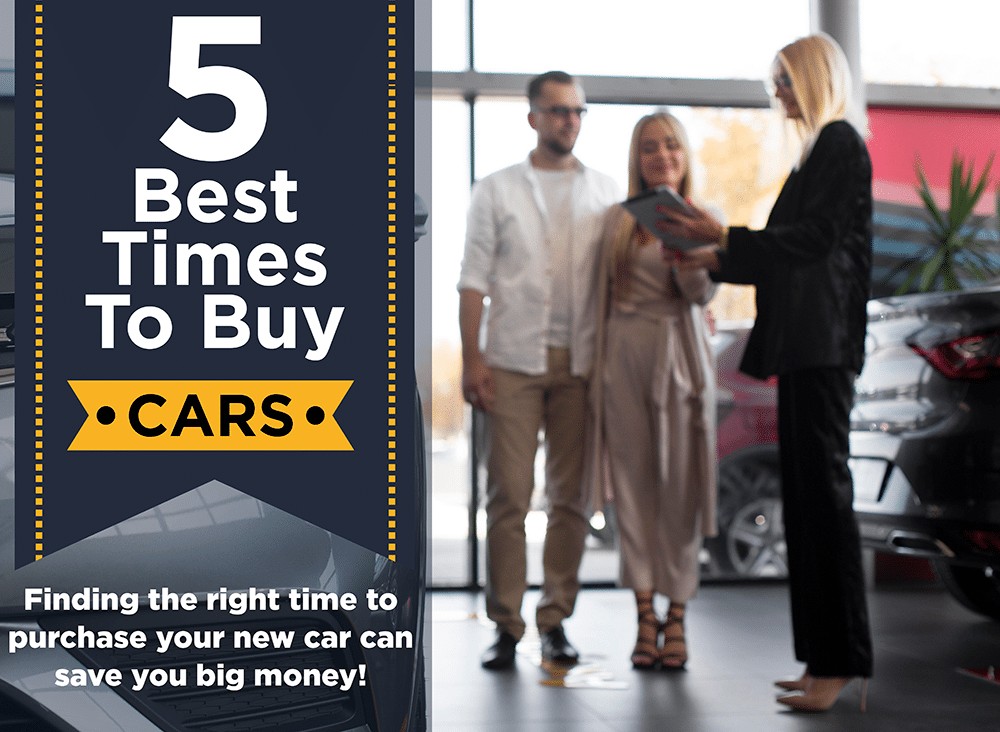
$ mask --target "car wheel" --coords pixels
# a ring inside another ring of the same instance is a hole
[[[955,565],[942,561],[937,561],[935,567],[938,575],[946,588],[954,598],[968,609],[996,620],[1000,620],[1000,572],[990,567],[974,567]]]
[[[710,556],[709,567],[720,575],[744,578],[787,577],[787,552],[784,536],[777,451],[739,457],[725,461],[720,465],[719,480],[719,535],[705,542]]]

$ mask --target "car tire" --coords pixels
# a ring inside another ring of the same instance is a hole
[[[730,456],[720,464],[718,509],[719,535],[706,540],[705,545],[709,555],[709,573],[721,577],[744,578],[782,578],[787,576],[787,551],[784,538],[778,453],[776,447],[772,450],[762,450],[747,454]]]
[[[935,569],[945,587],[956,600],[968,609],[992,619],[1000,621],[1000,572],[990,568],[957,565],[942,561],[936,561]]]

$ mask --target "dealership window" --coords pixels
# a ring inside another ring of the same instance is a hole
[[[433,586],[463,586],[483,581],[483,511],[472,511],[470,413],[459,394],[460,364],[456,290],[471,182],[524,158],[535,140],[525,120],[524,84],[531,74],[558,67],[583,77],[590,107],[576,150],[584,162],[615,177],[624,190],[628,135],[637,118],[662,104],[679,116],[692,137],[698,198],[721,209],[733,224],[762,225],[788,165],[781,151],[781,133],[762,84],[776,49],[810,31],[810,1],[772,0],[765,15],[758,4],[729,0],[694,3],[665,3],[659,0],[582,1],[570,4],[539,0],[508,0],[505,4],[475,0],[433,0],[433,44],[425,79],[416,92],[432,104],[432,182],[419,190],[431,190],[433,403],[432,408],[432,565],[429,578]],[[929,0],[860,1],[861,54],[870,104],[880,105],[873,123],[872,157],[890,141],[901,147],[891,113],[922,114],[918,107],[937,107],[959,131],[974,129],[948,108],[993,106],[989,120],[974,120],[982,130],[995,122],[1000,48],[991,37],[1000,26],[1000,5],[992,0],[954,0],[945,12]],[[617,575],[617,555],[599,521],[593,529],[581,574],[583,582],[611,582]],[[898,176],[883,150],[877,163],[880,185],[911,191],[912,159],[917,151],[933,164],[930,149],[902,150]],[[718,294],[711,307],[734,318],[753,310],[746,287]],[[540,580],[538,543],[544,531],[544,513],[534,511],[528,522],[530,581]]]
[[[432,26],[432,42],[430,50],[432,68],[436,71],[461,71],[469,67],[468,0],[432,0],[431,22]]]
[[[431,583],[435,586],[467,585],[475,576],[469,557],[478,553],[478,579],[482,579],[484,520],[480,499],[475,519],[478,550],[470,552],[471,411],[462,402],[459,384],[461,372],[460,344],[457,323],[457,283],[462,255],[470,178],[478,179],[498,169],[523,160],[536,141],[526,121],[527,105],[524,99],[480,97],[472,104],[460,99],[436,99],[433,103],[433,295],[432,503]],[[779,164],[781,136],[771,109],[671,106],[690,132],[697,199],[722,210],[733,223],[762,224],[786,167]],[[584,162],[613,176],[625,191],[628,143],[635,121],[658,107],[649,105],[591,104],[575,151]],[[617,578],[618,561],[613,532],[596,517],[580,574],[584,582],[609,583]],[[540,548],[545,526],[541,487],[544,479],[541,456],[536,469],[536,499],[526,527],[529,545],[529,582],[541,581]],[[751,317],[753,304],[747,287],[726,289],[712,303],[715,314],[723,319]],[[485,479],[480,470],[479,485],[482,491]]]
[[[925,86],[1000,87],[1000,43],[996,42],[1000,26],[1000,4],[994,0],[950,0],[946,5],[937,0],[880,0],[860,3],[860,23],[862,63],[867,83],[906,84]]]
[[[759,78],[766,74],[775,51],[791,39],[809,32],[809,5],[801,0],[770,0],[765,6],[743,0],[704,0],[700,2],[652,2],[648,0],[577,0],[571,4],[534,0],[507,0],[503,2],[475,2],[473,14],[473,46],[475,53],[475,67],[478,71],[536,73],[547,68],[564,68],[576,74],[587,75],[730,79]]]

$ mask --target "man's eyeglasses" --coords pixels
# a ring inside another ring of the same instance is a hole
[[[572,114],[582,119],[587,112],[587,107],[554,106],[547,108],[536,108],[536,110],[542,113],[549,114],[562,119],[568,119]]]
[[[788,90],[792,89],[792,82],[790,77],[786,72],[773,77],[771,81],[775,89],[780,88]]]

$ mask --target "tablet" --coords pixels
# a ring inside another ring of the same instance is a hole
[[[621,204],[635,217],[637,221],[663,242],[666,247],[678,250],[684,250],[705,245],[705,243],[667,235],[656,227],[657,220],[662,219],[662,215],[656,211],[657,206],[662,205],[683,213],[690,213],[691,209],[681,196],[668,186],[662,185],[644,191],[628,199]]]

